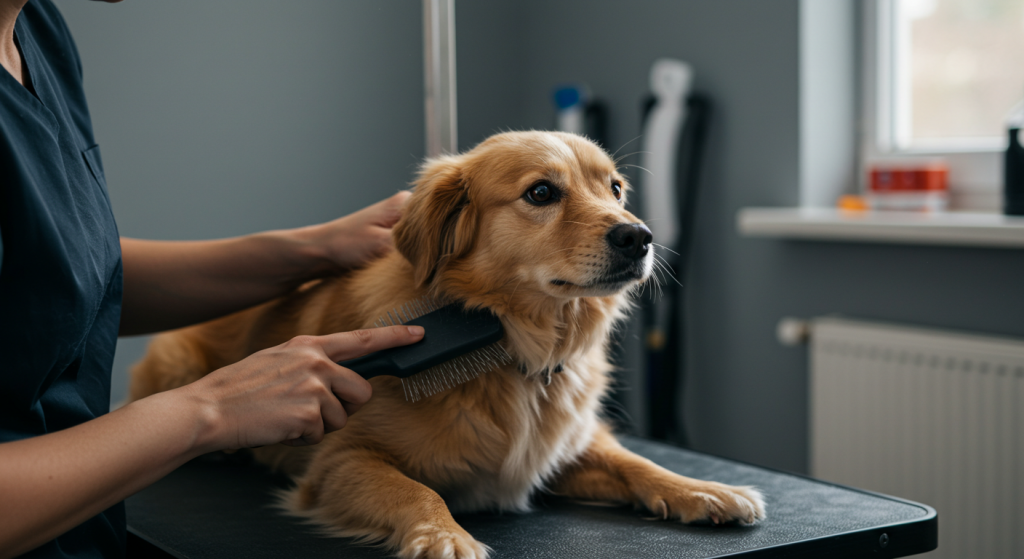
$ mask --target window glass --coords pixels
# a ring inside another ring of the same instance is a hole
[[[1011,108],[1024,97],[1024,0],[896,0],[894,29],[897,60],[895,66],[896,105],[895,109],[897,143],[903,147],[949,146],[1002,142],[1005,120]]]

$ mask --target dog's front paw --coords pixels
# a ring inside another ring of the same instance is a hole
[[[435,526],[425,525],[413,530],[404,539],[398,554],[403,559],[486,559],[491,549],[477,541],[467,532],[455,523],[453,526],[443,528]]]
[[[686,483],[675,484],[667,487],[661,484],[656,491],[644,496],[643,501],[647,508],[664,519],[677,519],[687,523],[706,520],[716,524],[734,521],[744,524],[752,524],[765,518],[765,507],[764,500],[760,492],[750,486],[731,486],[714,482],[687,480]]]

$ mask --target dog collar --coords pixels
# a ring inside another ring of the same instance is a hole
[[[550,385],[552,380],[552,373],[559,373],[563,372],[564,368],[562,363],[558,363],[553,369],[549,368],[546,368],[539,372],[539,375],[543,377],[545,386]],[[522,374],[527,375],[529,372],[523,364],[519,364],[519,369]]]

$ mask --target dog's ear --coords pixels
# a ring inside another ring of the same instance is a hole
[[[413,266],[416,285],[420,287],[432,281],[438,271],[451,261],[465,255],[472,249],[476,227],[476,212],[469,199],[467,185],[463,176],[460,156],[448,156],[428,161],[421,170],[416,186],[404,209],[402,217],[393,229],[392,234],[396,248]]]

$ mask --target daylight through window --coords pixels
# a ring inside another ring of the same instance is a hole
[[[889,5],[891,21],[892,71],[890,99],[892,105],[891,138],[895,148],[921,150],[997,150],[1005,148],[1004,122],[1012,107],[1024,98],[1024,0],[893,0]]]

